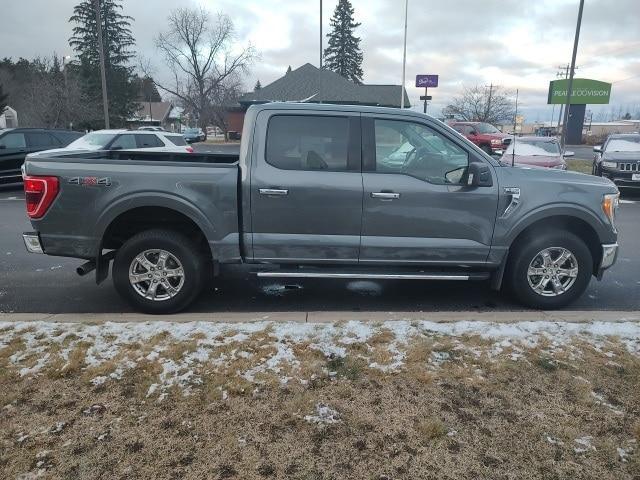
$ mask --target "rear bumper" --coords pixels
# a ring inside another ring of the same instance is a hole
[[[26,249],[29,253],[44,254],[44,251],[40,239],[38,232],[24,232],[23,235],[23,239]]]

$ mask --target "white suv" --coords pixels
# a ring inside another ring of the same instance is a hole
[[[187,144],[182,134],[162,131],[118,130],[99,130],[87,134],[71,143],[63,150],[132,150],[143,149],[147,151],[170,152],[183,152],[193,153],[193,148]]]

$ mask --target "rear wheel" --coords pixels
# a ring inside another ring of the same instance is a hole
[[[593,268],[592,254],[586,244],[577,236],[569,232],[546,232],[536,237],[529,237],[517,246],[509,263],[506,277],[511,291],[520,302],[533,308],[548,309],[564,307],[582,295],[589,283]]]
[[[136,309],[146,313],[157,314],[173,313],[184,309],[198,296],[204,285],[208,262],[204,255],[199,253],[198,247],[187,237],[175,232],[164,230],[149,230],[133,236],[117,251],[113,267],[113,281],[117,292]]]

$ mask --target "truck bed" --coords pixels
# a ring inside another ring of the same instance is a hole
[[[25,164],[25,175],[56,176],[59,180],[59,192],[44,218],[31,220],[34,227],[39,231],[46,254],[92,259],[102,250],[101,242],[110,225],[124,214],[131,215],[134,210],[141,216],[136,222],[159,220],[165,217],[146,213],[160,209],[187,217],[205,233],[211,248],[223,256],[220,260],[231,261],[240,260],[238,189],[239,168],[237,155],[201,153],[178,153],[126,151],[63,154],[50,156],[40,155],[27,157]]]

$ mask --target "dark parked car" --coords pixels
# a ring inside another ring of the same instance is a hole
[[[525,136],[527,137],[519,137],[507,147],[501,159],[504,163],[530,167],[552,168],[563,170],[567,168],[565,158],[574,156],[574,152],[566,151],[562,154],[559,142],[555,138],[547,137]]]
[[[64,147],[85,134],[80,132],[61,130],[33,128],[0,129],[0,185],[22,182],[21,168],[27,154],[45,150]]]
[[[206,137],[203,131],[199,128],[189,128],[184,131],[183,135],[187,143],[193,143],[197,142],[204,141]]]
[[[640,134],[615,134],[609,136],[603,146],[594,146],[594,151],[593,174],[608,178],[621,187],[631,187],[640,188]]]

